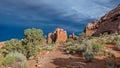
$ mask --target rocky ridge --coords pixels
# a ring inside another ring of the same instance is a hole
[[[120,3],[117,7],[106,14],[98,20],[95,21],[87,24],[84,31],[87,37],[88,36],[92,36],[90,35],[99,36],[101,34],[105,33],[105,32],[109,34],[115,33],[119,33],[120,31]]]

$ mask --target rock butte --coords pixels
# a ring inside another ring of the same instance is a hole
[[[91,35],[95,36],[99,36],[101,34],[106,33],[110,34],[115,33],[120,33],[120,3],[117,7],[106,14],[98,20],[95,21],[87,24],[84,31],[86,35],[87,36],[91,36]]]
[[[67,38],[67,33],[64,29],[60,28],[57,28],[53,33],[49,33],[48,36],[48,43],[55,43],[66,42]]]

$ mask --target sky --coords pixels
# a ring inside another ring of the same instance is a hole
[[[67,30],[68,34],[72,33],[73,32],[78,35],[79,34],[84,31],[84,28],[86,24],[100,18],[102,16],[117,6],[120,2],[120,0],[0,0],[0,41],[3,41],[8,40],[12,38],[16,38],[20,39],[23,38],[24,30],[24,29],[31,28],[38,28],[43,30],[45,35],[46,35],[50,32],[52,32],[56,29],[54,28],[62,28],[66,30]]]

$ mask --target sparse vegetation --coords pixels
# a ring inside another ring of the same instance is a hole
[[[92,62],[94,58],[94,56],[92,52],[88,51],[84,52],[86,53],[83,53],[84,56],[87,61],[88,62]]]
[[[15,59],[13,56],[6,56],[5,58],[2,57],[1,62],[5,67],[9,67],[8,66],[13,64]]]
[[[4,51],[3,49],[4,53],[3,51],[4,54],[9,54],[11,52],[15,52],[16,51],[20,53],[23,53],[25,50],[24,46],[22,46],[22,42],[17,39],[12,39],[10,40],[5,42],[5,46],[3,47]]]
[[[107,68],[115,68],[115,60],[113,59],[107,59],[106,62],[107,64]]]
[[[7,67],[10,66],[16,67],[14,66],[18,65],[16,66],[21,68],[23,67],[28,68],[28,65],[27,60],[32,59],[34,59],[38,57],[38,53],[43,50],[52,51],[55,47],[56,49],[56,44],[52,43],[54,44],[45,44],[43,43],[45,39],[45,35],[44,37],[42,30],[33,28],[34,29],[29,29],[25,30],[24,34],[24,38],[21,40],[16,39],[12,39],[8,41],[5,42],[5,46],[0,50],[0,60],[3,65]],[[111,48],[107,48],[108,45],[110,44],[114,45],[114,46],[119,52],[120,48],[120,35],[110,34],[112,35],[104,34],[99,37],[96,37],[92,36],[86,37],[83,35],[82,35],[78,38],[74,40],[70,38],[71,39],[69,39],[65,42],[60,42],[60,45],[65,45],[64,51],[67,53],[72,54],[79,54],[83,56],[84,56],[85,60],[88,62],[90,62],[94,60],[94,57],[98,56],[115,57],[116,53],[116,51],[115,50]],[[116,62],[110,59],[109,59],[107,60],[106,61],[108,68],[114,68],[115,63]],[[105,51],[106,50],[108,51]]]
[[[1,62],[3,65],[7,67],[10,66],[14,68],[18,67],[19,68],[24,68],[22,67],[27,68],[29,68],[28,65],[26,57],[22,54],[17,52],[12,52],[8,54],[7,55],[4,59],[4,57],[2,57]]]

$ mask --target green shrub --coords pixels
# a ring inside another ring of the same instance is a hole
[[[108,59],[106,60],[107,66],[107,68],[115,68],[115,61],[112,59]]]
[[[114,51],[111,49],[109,49],[108,54],[109,56],[114,57],[115,57],[115,51]]]
[[[115,36],[112,42],[114,43],[112,44],[117,44],[120,40],[120,35],[116,35],[118,36]]]
[[[26,52],[25,50],[25,55],[27,58],[28,59],[32,59],[36,58],[38,53],[40,50],[40,45],[42,45],[43,41],[45,38],[45,36],[43,36],[43,31],[39,29],[31,28],[33,29],[26,29],[24,32],[24,39],[22,41],[23,47],[24,45]]]
[[[17,39],[12,39],[10,40],[5,42],[5,46],[3,47],[4,51],[4,53],[8,54],[10,52],[15,52],[16,51],[21,53],[24,52],[24,47],[22,46],[22,42]]]
[[[115,44],[116,49],[119,50],[120,50],[120,43],[119,42]]]
[[[120,37],[115,37],[114,41],[113,39],[113,43],[114,43],[117,50],[120,50]]]
[[[44,45],[42,48],[42,50],[46,50],[51,51],[53,50],[55,46],[53,45]]]
[[[7,67],[8,66],[13,64],[15,59],[13,56],[6,56],[6,57],[2,59],[1,63],[5,66]]]
[[[88,39],[94,39],[96,37],[92,36],[89,36]]]
[[[87,41],[84,43],[86,47],[86,50],[89,51],[93,52],[94,54],[99,55],[105,53],[103,51],[104,47],[105,46],[99,43],[95,41],[98,41],[96,39],[92,39],[92,40]]]
[[[88,51],[84,52],[86,53],[83,53],[84,56],[87,61],[88,62],[89,62],[93,61],[94,57],[93,53]]]
[[[85,52],[87,47],[83,44],[81,44],[78,49],[77,51],[81,53]]]
[[[104,46],[98,43],[93,42],[92,45],[92,49],[93,53],[97,53],[96,54],[100,52],[103,52]]]
[[[106,40],[106,42],[104,43],[108,44],[112,43],[113,39],[112,35],[111,37],[110,35]]]
[[[28,68],[28,65],[26,57],[22,54],[17,52],[13,52],[9,53],[4,59],[3,57],[2,64],[6,66],[10,65],[14,67],[12,68],[16,67],[14,68],[18,67],[21,68],[25,67],[23,68]]]
[[[75,45],[71,42],[67,42],[65,45],[66,47]]]
[[[13,54],[15,58],[15,62],[19,62],[18,65],[19,66],[21,67],[19,68],[24,68],[22,67],[27,68],[28,68],[27,58],[22,54],[17,52],[16,52]]]
[[[66,47],[65,50],[68,54],[68,52],[71,53],[75,51],[76,52],[77,51],[77,47],[75,46],[68,46],[70,47]]]

